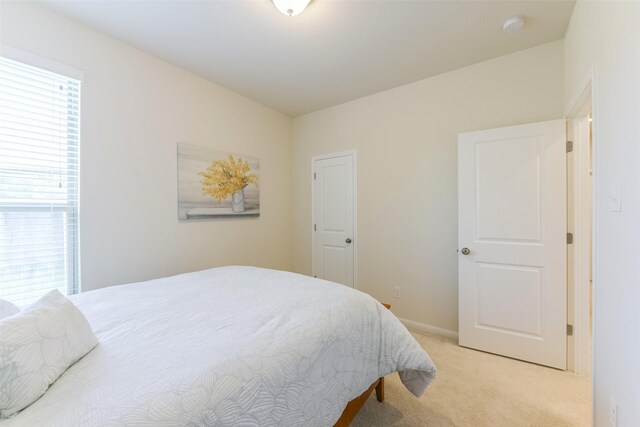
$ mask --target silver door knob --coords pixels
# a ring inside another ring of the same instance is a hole
[[[348,244],[350,244],[352,242],[351,238],[348,238],[344,241]]]
[[[469,255],[471,251],[469,251],[471,250],[465,247],[461,249],[461,253],[466,256],[467,255]]]

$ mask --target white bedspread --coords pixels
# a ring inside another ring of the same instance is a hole
[[[71,298],[86,316],[99,340],[99,345],[60,377],[39,400],[13,418],[1,422],[1,426],[107,426],[144,425],[331,426],[338,419],[347,403],[368,388],[379,377],[399,370],[405,386],[416,395],[421,395],[435,375],[435,369],[429,357],[396,317],[370,296],[344,286],[291,273],[250,267],[225,267],[140,283],[106,288],[77,295]]]

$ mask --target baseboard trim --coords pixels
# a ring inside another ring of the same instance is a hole
[[[431,325],[410,320],[406,319],[398,318],[406,327],[410,329],[414,329],[418,331],[426,332],[451,338],[458,340],[458,332],[436,327]]]

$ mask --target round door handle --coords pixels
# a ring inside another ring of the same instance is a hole
[[[348,244],[350,244],[352,242],[351,238],[348,238],[344,241]]]
[[[461,253],[466,256],[467,255],[469,255],[471,251],[470,250],[470,249],[465,247],[461,249]]]

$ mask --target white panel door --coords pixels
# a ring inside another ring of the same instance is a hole
[[[354,234],[355,222],[354,153],[350,153],[313,159],[314,207],[313,258],[313,274],[317,277],[354,287]]]
[[[566,370],[567,257],[566,252],[566,148],[564,119],[546,122],[461,134],[458,141],[459,167],[459,338],[460,345]]]

